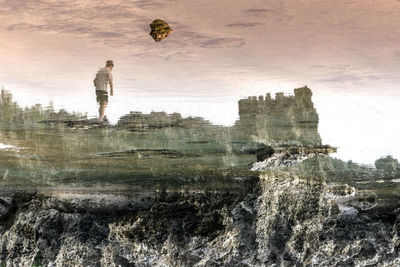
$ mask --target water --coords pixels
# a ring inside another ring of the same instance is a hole
[[[252,98],[239,101],[239,120],[231,127],[217,126],[201,118],[185,118],[176,113],[169,115],[162,112],[146,114],[132,112],[124,116],[116,124],[99,123],[97,119],[88,119],[85,115],[63,111],[55,111],[53,107],[43,108],[37,105],[29,109],[24,109],[14,102],[10,93],[2,91],[0,135],[0,174],[2,187],[49,188],[142,188],[183,187],[233,188],[240,186],[237,178],[258,176],[258,173],[250,170],[250,166],[270,144],[277,151],[284,151],[293,147],[318,147],[322,144],[318,129],[318,114],[311,99],[312,92],[307,88],[295,89],[295,96],[279,95],[276,99]],[[337,183],[344,184],[362,189],[371,188],[385,192],[390,189],[397,188],[398,163],[393,159],[377,171],[373,166],[363,166],[331,158],[330,162],[318,162],[327,177],[334,177]],[[303,168],[316,169],[311,165],[299,165]],[[393,169],[387,171],[383,170],[387,164]]]
[[[154,113],[146,114],[134,112],[124,115],[115,125],[63,111],[59,112],[38,106],[23,110],[3,92],[0,108],[0,209],[2,242],[4,249],[0,254],[2,262],[29,266],[34,259],[45,265],[81,264],[85,265],[124,263],[127,267],[133,264],[174,266],[237,265],[263,266],[270,265],[315,265],[328,266],[375,265],[379,262],[392,266],[398,266],[398,229],[400,197],[400,165],[396,159],[389,157],[379,159],[374,166],[342,161],[327,155],[336,148],[323,145],[318,130],[318,114],[305,87],[297,95],[273,100],[250,98],[239,105],[239,120],[231,127],[217,126],[201,118],[184,118],[179,114]],[[266,160],[277,164],[262,171],[250,170],[256,161],[261,167]]]

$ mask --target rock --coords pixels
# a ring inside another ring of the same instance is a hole
[[[251,169],[253,171],[261,171],[284,167],[291,167],[306,160],[306,159],[319,156],[319,157],[323,157],[337,150],[332,147],[328,146],[308,147],[299,147],[293,146],[291,147],[278,147],[274,148],[270,147],[267,147],[266,150],[261,150],[260,153],[257,153],[257,159],[262,161],[256,162],[252,164]]]
[[[272,156],[275,152],[275,151],[272,146],[267,146],[258,150],[257,150],[256,154],[257,158],[257,161],[263,161]]]
[[[151,30],[150,35],[156,42],[159,42],[166,38],[169,34],[173,31],[166,22],[160,19],[155,19],[150,25]]]
[[[235,124],[233,128],[238,135],[251,140],[274,146],[285,144],[292,145],[312,145],[314,146],[321,145],[321,139],[318,130],[318,115],[311,98],[312,94],[311,90],[306,86],[294,90],[294,96],[286,96],[282,93],[277,93],[273,99],[269,93],[265,96],[254,96],[239,100],[238,106],[240,119]]]
[[[324,175],[315,171],[310,173],[276,168],[262,172],[259,179],[247,180],[239,190],[165,190],[144,192],[114,193],[99,193],[53,192],[30,194],[10,194],[9,198],[2,197],[3,201],[12,204],[13,218],[0,221],[0,261],[10,266],[31,266],[33,262],[47,266],[277,266],[369,266],[373,265],[398,266],[400,262],[400,207],[384,206],[375,195],[357,192],[352,189],[329,184]],[[370,210],[366,204],[355,204],[359,200],[380,204]]]
[[[0,197],[0,220],[6,217],[12,208],[12,206],[13,198],[10,196],[2,196],[4,197]]]

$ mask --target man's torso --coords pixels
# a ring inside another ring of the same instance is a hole
[[[104,67],[97,72],[95,80],[96,91],[103,91],[108,92],[108,86],[107,86],[112,79],[112,74],[110,70],[108,68]]]

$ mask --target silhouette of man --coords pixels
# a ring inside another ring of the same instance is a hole
[[[99,121],[103,121],[105,110],[108,103],[108,83],[110,86],[110,94],[112,97],[114,93],[113,89],[113,85],[112,70],[114,65],[112,60],[107,60],[106,62],[106,66],[102,68],[99,69],[94,80],[94,84],[96,89],[96,100],[99,104]]]

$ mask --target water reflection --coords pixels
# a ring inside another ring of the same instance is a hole
[[[216,126],[201,118],[184,118],[178,113],[153,112],[149,114],[134,112],[121,117],[116,125],[101,123],[96,119],[89,119],[81,114],[72,114],[62,110],[56,112],[51,104],[45,108],[38,105],[28,108],[21,108],[12,99],[12,95],[5,90],[1,90],[0,115],[0,174],[2,186],[7,187],[99,187],[117,186],[124,187],[136,186],[154,188],[161,186],[228,188],[240,188],[245,179],[258,176],[257,172],[249,170],[253,162],[277,159],[297,164],[287,164],[286,170],[304,174],[309,177],[322,177],[329,182],[344,184],[362,190],[369,190],[373,188],[384,194],[391,188],[398,188],[400,169],[398,162],[390,157],[376,161],[376,168],[369,168],[331,158],[326,155],[335,150],[331,147],[321,145],[321,139],[318,133],[318,116],[311,99],[312,93],[308,87],[296,88],[294,97],[277,94],[274,100],[269,96],[257,98],[253,97],[239,101],[240,120],[232,127]]]
[[[284,96],[283,93],[277,93],[274,100],[269,93],[264,97],[251,97],[239,101],[239,110],[240,120],[236,122],[235,129],[245,137],[251,138],[259,142],[272,145],[321,145],[321,139],[318,132],[318,115],[311,99],[312,95],[311,90],[306,86],[294,90],[294,96]]]
[[[370,205],[371,207],[377,205],[393,207],[400,204],[400,171],[400,164],[395,160],[390,157],[379,159],[375,162],[375,166],[363,165],[357,164],[351,161],[345,162],[341,160],[332,158],[328,156],[318,157],[319,156],[308,159],[292,168],[283,171],[294,173],[302,178],[310,181],[319,179],[325,183],[330,189],[333,195],[345,195],[354,196],[354,200],[360,202],[356,205]]]

